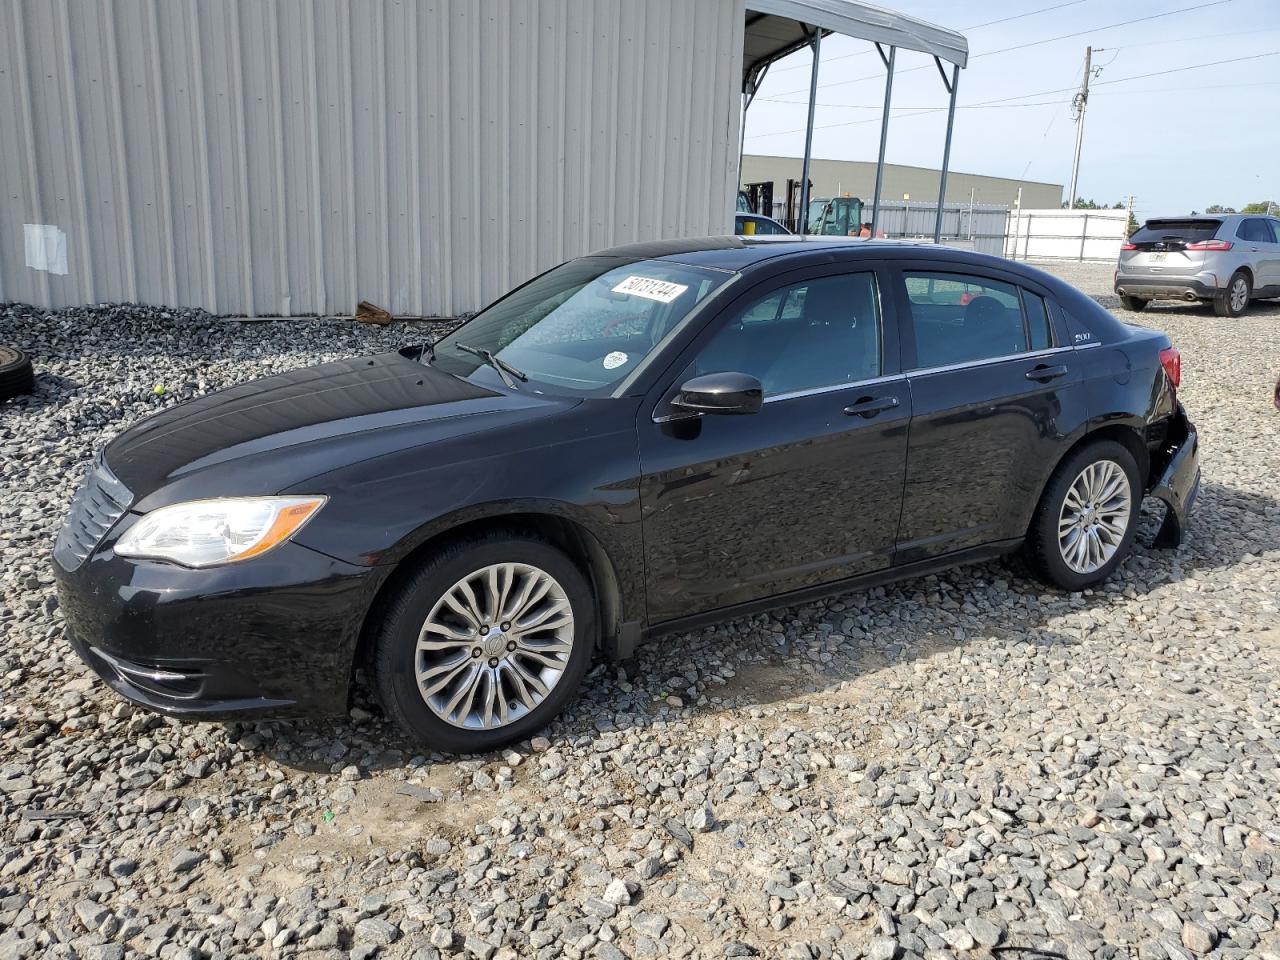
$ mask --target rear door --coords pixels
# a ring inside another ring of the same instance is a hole
[[[1057,460],[1071,430],[1086,421],[1081,371],[1044,290],[1021,284],[1017,276],[945,263],[915,263],[898,271],[896,287],[902,321],[904,367],[911,389],[913,411],[908,446],[907,475],[895,563],[904,564],[988,543],[1022,537],[1039,495],[1046,464]]]
[[[1271,255],[1271,268],[1269,272],[1270,279],[1269,284],[1274,288],[1280,288],[1280,219],[1274,218],[1266,218],[1266,223],[1270,230],[1272,238]]]
[[[1250,217],[1241,222],[1237,231],[1237,241],[1253,274],[1253,286],[1256,293],[1261,288],[1280,284],[1280,244],[1276,243],[1277,237],[1273,234],[1271,222],[1267,218],[1259,217]]]

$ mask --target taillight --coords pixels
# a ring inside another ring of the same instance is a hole
[[[1188,250],[1205,251],[1226,251],[1232,249],[1232,243],[1228,241],[1216,239],[1187,243],[1184,248]]]
[[[1181,360],[1180,353],[1175,347],[1163,348],[1159,353],[1159,360],[1171,384],[1176,388],[1180,386],[1181,368]]]
[[[1132,251],[1137,249],[1136,243],[1128,242],[1124,242],[1121,247],[1121,251]]]

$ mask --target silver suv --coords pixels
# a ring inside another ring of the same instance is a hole
[[[1123,244],[1113,286],[1126,310],[1141,311],[1151,299],[1212,300],[1217,316],[1241,316],[1251,299],[1280,297],[1280,219],[1266,216],[1233,214],[1149,220]]]

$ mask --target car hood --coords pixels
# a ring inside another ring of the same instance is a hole
[[[334,469],[391,452],[546,415],[573,405],[574,401],[544,398],[524,393],[499,393],[393,353],[328,363],[252,381],[185,403],[149,418],[113,440],[105,450],[106,465],[134,495],[134,509],[144,511],[170,503],[207,497],[274,494]]]

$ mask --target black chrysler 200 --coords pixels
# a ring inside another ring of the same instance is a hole
[[[385,711],[428,746],[472,752],[530,736],[562,710],[596,653],[624,659],[645,636],[759,608],[1022,550],[1047,584],[1076,591],[1104,580],[1130,551],[1144,494],[1167,504],[1156,543],[1176,546],[1199,485],[1197,436],[1177,399],[1180,357],[1161,333],[1124,324],[1068,284],[1021,264],[934,246],[878,242],[716,238],[626,246],[568,262],[520,287],[435,344],[313,367],[237,386],[157,414],[109,443],[78,494],[53,552],[69,639],[79,653],[118,693],[148,708],[186,718],[337,713],[345,709],[356,664],[368,665]]]

